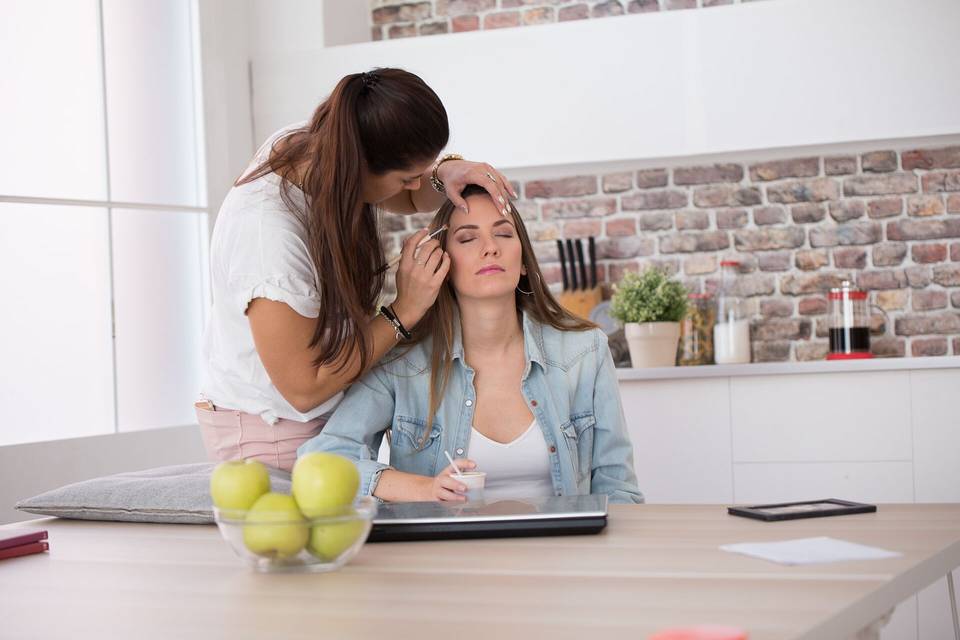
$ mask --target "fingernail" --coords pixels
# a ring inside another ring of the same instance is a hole
[[[461,208],[466,212],[468,212],[468,207],[465,205],[461,205]]]
[[[499,202],[502,204],[506,203],[505,202],[505,198],[504,200],[503,196],[498,196]]]
[[[507,208],[504,207],[502,210],[502,214],[503,216],[507,216],[508,215],[508,211]]]

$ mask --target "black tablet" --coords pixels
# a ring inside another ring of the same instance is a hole
[[[877,512],[876,505],[832,499],[797,502],[759,505],[740,507],[728,507],[728,514],[768,521],[774,521],[866,513]]]
[[[375,542],[475,538],[591,534],[600,532],[607,524],[607,496],[589,495],[456,503],[427,502],[386,504],[380,507],[374,521],[368,541]]]

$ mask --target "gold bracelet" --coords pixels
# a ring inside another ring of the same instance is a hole
[[[438,176],[438,170],[441,164],[449,160],[463,160],[463,156],[455,153],[450,153],[443,156],[434,164],[431,176],[430,181],[434,189],[441,194],[445,194],[445,186]]]

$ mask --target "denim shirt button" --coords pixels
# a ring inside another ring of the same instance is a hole
[[[473,402],[470,398],[465,401],[465,405],[469,407],[472,406]]]
[[[456,448],[456,453],[458,456],[463,455],[464,451],[464,449],[462,448],[458,448],[457,450]]]
[[[538,405],[537,401],[532,399],[531,404],[533,407],[537,407]]]
[[[550,453],[555,453],[556,451],[556,447],[552,445],[549,448]]]

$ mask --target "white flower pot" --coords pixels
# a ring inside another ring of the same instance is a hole
[[[675,366],[680,332],[680,322],[651,322],[649,323],[625,323],[625,336],[628,344],[632,366],[638,368]]]

